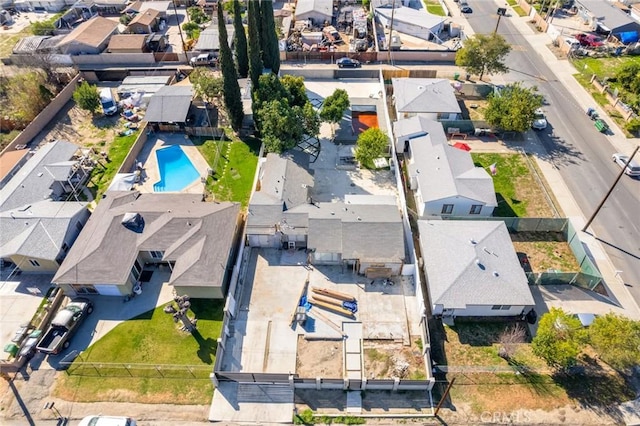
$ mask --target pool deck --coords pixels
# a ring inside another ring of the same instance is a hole
[[[159,149],[165,148],[170,146],[179,145],[191,162],[201,176],[207,176],[207,170],[209,166],[198,150],[187,136],[183,134],[157,133],[149,136],[145,145],[138,156],[138,161],[143,164],[144,173],[144,177],[141,184],[136,185],[135,189],[141,192],[154,193],[153,185],[161,180],[155,152]],[[205,188],[201,180],[197,180],[179,192],[183,193],[204,194]]]

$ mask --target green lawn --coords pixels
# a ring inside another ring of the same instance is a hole
[[[624,65],[631,62],[640,63],[640,56],[619,56],[617,57],[595,58],[585,58],[575,59],[573,63],[575,67],[581,74],[586,74],[589,78],[593,74],[597,75],[600,80],[606,77],[613,77],[617,71],[619,69]]]
[[[437,0],[424,0],[425,5],[428,12],[434,15],[441,16],[446,16],[444,10],[440,4]]]
[[[483,154],[472,154],[472,158],[476,166],[482,167],[488,171],[490,166],[495,163],[497,168],[497,172],[493,179],[498,202],[498,206],[494,211],[494,216],[499,217],[517,217],[526,216],[528,201],[520,198],[517,194],[516,179],[530,174],[528,168],[519,155]]]
[[[99,199],[102,194],[106,191],[109,185],[124,161],[138,135],[137,131],[128,136],[116,136],[110,145],[107,152],[109,161],[100,160],[103,165],[95,167],[91,174],[89,182],[87,186],[94,195],[95,199]]]
[[[204,404],[211,402],[213,387],[209,376],[215,361],[216,341],[221,333],[224,302],[220,300],[192,299],[192,305],[188,314],[189,318],[198,318],[197,332],[192,335],[179,329],[181,323],[175,324],[171,315],[164,313],[162,306],[120,324],[105,336],[82,353],[68,369],[68,374],[61,378],[53,393],[63,398],[78,401],[91,401],[110,400],[153,403]]]
[[[513,6],[512,8],[518,15],[522,17],[523,16],[527,16],[527,14],[520,6],[516,5],[517,6]]]
[[[257,139],[249,139],[245,141],[238,140],[226,141],[220,141],[208,140],[194,141],[200,152],[214,171],[214,176],[209,178],[206,185],[207,190],[214,195],[215,199],[219,201],[233,201],[240,202],[243,207],[247,206],[249,200],[257,166],[260,143]]]
[[[507,0],[507,4],[510,6],[514,6],[518,4],[517,0]]]

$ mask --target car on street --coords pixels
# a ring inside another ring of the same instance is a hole
[[[635,177],[640,176],[640,164],[634,160],[631,160],[624,170],[624,174]],[[616,153],[612,155],[612,160],[616,163],[621,167],[625,167],[625,165],[629,160],[629,156],[621,153]]]
[[[548,124],[545,116],[544,113],[541,108],[539,108],[535,110],[534,115],[534,119],[531,126],[534,130],[543,130],[547,128]]]
[[[339,68],[357,68],[361,66],[361,64],[358,60],[349,58],[348,57],[339,58],[336,62]]]
[[[136,426],[136,420],[129,417],[119,416],[111,416],[93,415],[84,417],[79,424],[79,426]]]
[[[592,47],[599,47],[604,45],[603,40],[599,37],[595,35],[591,34],[580,33],[575,35],[576,40],[583,46]]]
[[[473,12],[472,8],[470,6],[466,5],[463,6],[462,5],[460,9],[461,13],[468,14]]]

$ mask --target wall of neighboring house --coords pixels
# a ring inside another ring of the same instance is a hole
[[[407,112],[397,111],[396,113],[398,118],[410,118],[415,116],[419,116],[424,117],[430,120],[437,121],[449,120],[451,121],[459,119],[459,113],[433,112],[434,113],[422,112],[418,113],[414,112]]]
[[[463,309],[448,309],[444,308],[442,315],[445,316],[451,316],[456,317],[463,316],[474,317],[472,316],[483,317],[494,317],[517,316],[528,312],[533,306],[515,305],[468,305]]]
[[[439,217],[444,216],[450,216],[459,217],[463,216],[474,217],[488,217],[492,215],[493,211],[493,207],[487,207],[484,202],[483,202],[462,197],[452,197],[433,201],[429,201],[418,204],[419,213],[422,218],[427,218],[431,216],[435,216]],[[482,206],[479,214],[471,214],[472,206],[476,206],[478,205]],[[453,207],[450,213],[443,213],[444,205],[452,205]],[[416,197],[416,202],[420,201],[420,199]]]
[[[187,295],[192,298],[224,299],[223,289],[219,287],[206,287],[184,286],[174,286],[175,290],[178,295]]]
[[[249,247],[274,248],[281,248],[282,244],[281,233],[279,232],[271,235],[259,234],[250,234],[251,230],[247,230],[247,239]]]
[[[61,264],[69,249],[73,244],[77,238],[82,229],[90,217],[91,212],[86,208],[76,214],[69,223],[63,242],[60,253],[58,258]]]
[[[65,0],[52,0],[48,1],[42,0],[37,1],[31,0],[20,4],[19,10],[26,10],[29,8],[33,11],[39,11],[58,12],[65,7]]]
[[[21,255],[14,255],[9,257],[14,264],[18,266],[19,270],[25,273],[54,273],[59,269],[59,264],[55,260],[51,259],[46,259],[30,257],[26,257]]]
[[[342,263],[342,257],[340,253],[317,252],[313,252],[311,255],[311,263],[318,265],[337,265]]]
[[[129,31],[133,34],[149,34],[154,31],[151,27],[151,26],[138,23],[135,23],[131,24],[127,27]]]

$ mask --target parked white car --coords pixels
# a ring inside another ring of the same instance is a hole
[[[625,169],[624,173],[630,176],[640,176],[640,164],[634,160],[631,160]],[[625,165],[629,159],[629,156],[621,153],[616,153],[612,155],[612,160],[616,163],[621,167],[625,167]]]
[[[546,118],[542,109],[538,108],[534,113],[534,119],[532,123],[532,128],[535,130],[543,130],[547,128],[548,124]]]
[[[128,417],[120,416],[106,416],[97,415],[93,416],[88,416],[83,418],[78,426],[136,426],[136,420]]]

